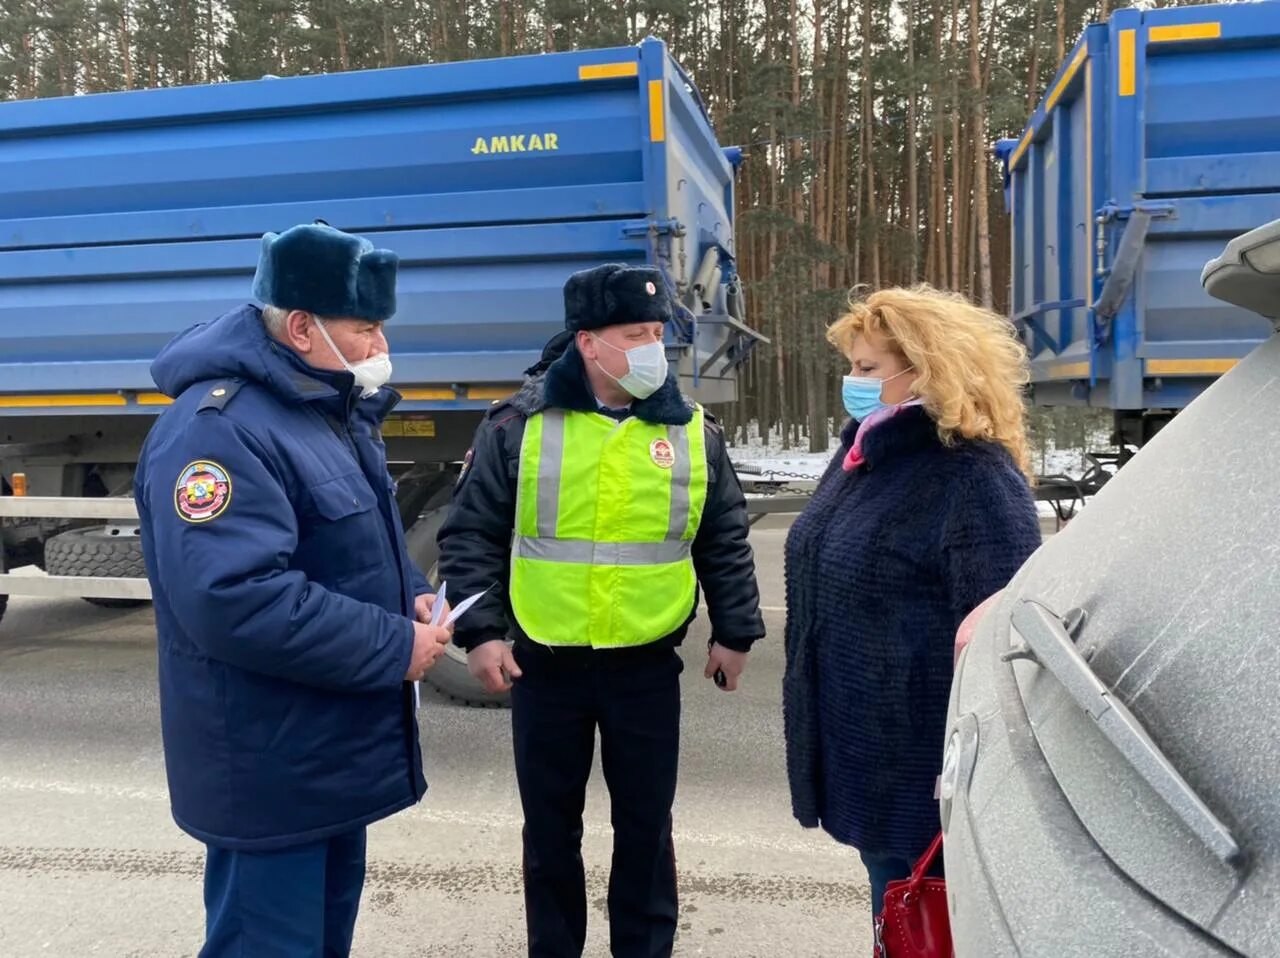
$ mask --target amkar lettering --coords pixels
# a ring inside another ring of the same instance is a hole
[[[477,138],[470,152],[474,155],[559,151],[558,134],[552,133],[537,134],[506,135]]]

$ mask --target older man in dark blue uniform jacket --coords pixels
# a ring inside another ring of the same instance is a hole
[[[391,370],[381,324],[395,313],[396,257],[362,239],[319,224],[266,235],[253,293],[267,308],[247,306],[181,334],[161,354],[151,370],[158,386],[175,401],[146,440],[135,485],[158,628],[161,716],[174,820],[208,848],[205,884],[206,942],[201,956],[335,956],[348,954],[364,877],[366,825],[420,801],[425,791],[411,684],[437,660],[449,635],[428,623],[435,596],[407,554],[379,425],[399,397],[384,385]]]

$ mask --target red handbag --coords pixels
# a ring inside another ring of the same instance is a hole
[[[875,921],[875,958],[953,958],[954,953],[949,923],[945,879],[925,876],[942,849],[942,835],[941,831],[916,863],[909,878],[887,883],[882,909]]]

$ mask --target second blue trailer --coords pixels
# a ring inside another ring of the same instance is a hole
[[[1012,232],[1010,311],[1032,356],[1032,399],[1036,405],[1088,405],[1115,411],[1119,434],[1125,443],[1137,446],[1271,333],[1267,320],[1209,298],[1200,286],[1200,269],[1233,237],[1280,215],[1280,3],[1254,3],[1119,11],[1106,23],[1087,27],[1019,138],[1000,142]]]

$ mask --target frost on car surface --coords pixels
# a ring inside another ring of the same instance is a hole
[[[1116,476],[1065,530],[1044,545],[977,625],[958,665],[952,696],[942,795],[946,861],[957,956],[1280,955],[1280,516],[1280,339],[1274,335],[1182,412]],[[1205,268],[1205,284],[1211,295],[1273,316],[1280,312],[1280,221],[1248,235]]]

